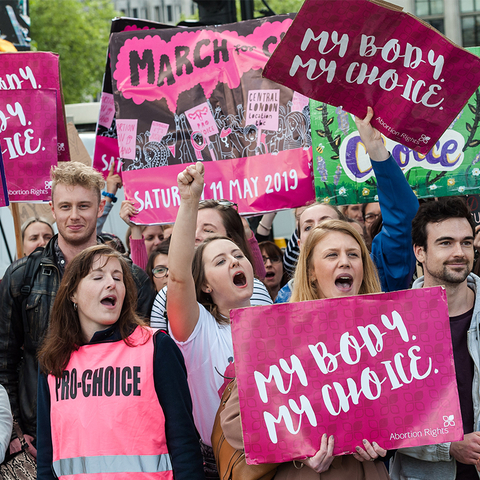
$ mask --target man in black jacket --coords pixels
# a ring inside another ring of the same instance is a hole
[[[0,285],[0,382],[8,391],[13,414],[17,418],[24,433],[34,439],[36,434],[37,363],[36,354],[48,326],[49,315],[66,266],[73,257],[86,248],[102,241],[96,234],[96,220],[102,215],[105,201],[101,199],[101,191],[104,186],[104,180],[101,174],[78,162],[66,162],[52,170],[52,199],[50,203],[59,233],[53,237],[41,252],[34,252],[36,269],[29,286],[25,284],[28,257],[15,262],[8,268]],[[146,273],[132,263],[131,268],[137,288],[137,313],[148,319],[155,294],[153,287]]]

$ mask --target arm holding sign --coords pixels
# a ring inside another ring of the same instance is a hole
[[[386,149],[379,131],[372,127],[370,123],[374,113],[372,108],[368,107],[367,116],[362,120],[356,118],[355,122],[361,137],[370,158],[377,182],[378,194],[383,220],[382,231],[372,240],[371,256],[377,268],[383,291],[387,292],[400,290],[409,288],[415,265],[415,258],[411,241],[411,223],[418,209],[418,201],[399,166]]]

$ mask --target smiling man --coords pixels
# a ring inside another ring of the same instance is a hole
[[[455,367],[465,439],[461,441],[397,450],[391,474],[393,479],[479,480],[475,465],[480,458],[480,434],[479,430],[480,410],[480,392],[479,388],[480,372],[480,346],[478,334],[478,326],[480,319],[480,301],[475,301],[480,293],[480,278],[471,273],[474,259],[474,222],[465,202],[459,198],[446,198],[436,202],[429,202],[421,205],[412,223],[412,239],[417,260],[423,265],[424,275],[414,283],[413,288],[432,287],[442,285],[446,288]]]
[[[24,433],[35,439],[36,434],[37,351],[48,325],[49,315],[66,266],[75,256],[86,248],[103,241],[96,234],[96,222],[103,212],[105,200],[101,200],[101,191],[104,186],[104,180],[101,174],[78,162],[66,162],[61,164],[52,171],[52,199],[50,203],[53,215],[57,223],[59,233],[50,240],[43,250],[32,253],[32,263],[27,263],[27,257],[14,263],[8,268],[0,285],[0,382],[8,391],[13,413],[19,421]],[[145,272],[131,263],[131,268],[138,292],[137,313],[145,317],[149,316],[155,293],[148,277]],[[28,282],[26,273],[29,265],[37,265],[36,270]]]

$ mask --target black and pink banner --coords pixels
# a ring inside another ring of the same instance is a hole
[[[96,135],[93,162],[93,167],[107,177],[111,167],[115,163],[115,172],[121,174],[122,163],[120,157],[117,136],[114,100],[112,86],[112,75],[110,57],[109,51],[107,54],[106,67],[103,82],[99,116],[96,128]],[[133,18],[122,17],[113,19],[111,27],[111,34],[117,32],[154,29],[171,28],[171,26],[149,21]]]
[[[205,162],[205,198],[228,199],[239,205],[239,212],[247,214],[296,207],[315,198],[312,184],[310,120],[308,100],[290,89],[261,77],[262,69],[292,22],[292,16],[278,16],[217,27],[181,28],[113,33],[110,44],[113,94],[116,108],[118,144],[122,161],[126,198],[134,199],[140,211],[134,221],[141,223],[166,223],[174,221],[178,207],[177,174],[187,164],[198,161]]]

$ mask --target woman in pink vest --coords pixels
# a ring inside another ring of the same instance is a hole
[[[144,479],[204,479],[202,461],[192,414],[192,407],[183,357],[171,338],[160,332],[155,333],[135,315],[135,286],[128,265],[120,254],[104,244],[85,249],[69,263],[57,294],[51,315],[49,330],[39,354],[41,372],[38,387],[37,456],[39,480],[59,478],[88,474],[89,478]]]

